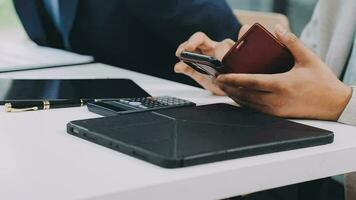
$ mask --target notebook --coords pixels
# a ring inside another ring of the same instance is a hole
[[[326,130],[320,129],[286,120],[226,104],[213,104],[209,105],[165,110],[153,112],[131,114],[93,119],[74,121],[67,124],[67,132],[75,136],[159,166],[169,168],[183,167],[251,156],[328,144],[333,142],[333,132]]]

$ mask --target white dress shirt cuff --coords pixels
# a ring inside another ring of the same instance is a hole
[[[356,126],[356,86],[352,86],[353,91],[352,94],[351,98],[348,104],[342,114],[338,120],[338,122],[342,123]]]

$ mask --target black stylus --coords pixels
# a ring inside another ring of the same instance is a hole
[[[86,105],[89,102],[95,100],[90,100],[79,99],[75,100],[48,100],[22,101],[16,101],[10,102],[5,104],[5,111],[8,112],[17,112],[30,111],[43,110],[47,110],[57,108],[79,107]]]

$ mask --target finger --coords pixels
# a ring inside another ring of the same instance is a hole
[[[229,88],[231,89],[225,88],[227,89],[223,90],[228,96],[241,105],[243,105],[258,111],[270,114],[274,114],[273,108],[272,110],[271,108],[271,104],[272,106],[275,101],[275,97],[273,93],[251,90],[243,88]]]
[[[205,34],[201,32],[197,32],[191,36],[184,47],[186,51],[194,51],[197,49],[204,50],[202,51],[214,48],[216,44],[216,42],[212,40]]]
[[[184,47],[186,46],[187,42],[188,41],[185,42],[178,46],[178,47],[175,54],[178,58],[184,50],[185,48]]]
[[[269,113],[270,112],[268,108],[269,107],[263,106],[265,105],[256,104],[242,100],[238,98],[234,97],[229,97],[231,98],[238,104],[243,107],[246,107],[251,109],[254,110],[265,113]]]
[[[204,88],[212,92],[214,95],[225,96],[225,94],[218,86],[214,84],[212,79],[207,76],[200,73],[196,71],[184,63],[182,62],[180,62],[176,64],[174,68],[175,72],[178,73],[184,74],[188,76],[198,83]]]
[[[283,80],[281,79],[279,74],[267,74],[269,75],[263,74],[224,74],[226,75],[222,75],[218,76],[217,81],[220,85],[229,85],[235,87],[244,87],[248,89],[258,90],[261,91],[270,92],[275,91],[279,89],[281,84],[283,84]]]
[[[244,25],[240,28],[240,30],[238,35],[238,39],[239,39],[252,27],[250,25],[246,24]]]
[[[204,83],[208,81],[211,82],[211,80],[206,76],[198,72],[183,62],[180,62],[175,65],[174,69],[176,73],[184,74],[195,80],[197,82],[202,85],[204,85]]]
[[[302,62],[307,61],[310,59],[314,56],[313,52],[304,45],[297,37],[297,36],[292,33],[287,31],[284,27],[278,24],[277,26],[276,24],[276,35],[279,40],[285,45],[287,46],[287,47],[291,52],[295,58],[296,61],[298,62]]]
[[[259,91],[253,90],[248,89],[239,87],[240,88],[234,87],[227,86],[222,88],[222,90],[229,96],[234,97],[243,101],[255,104],[263,105],[267,105],[271,103],[270,101],[272,96],[272,93]]]
[[[228,46],[232,46],[236,43],[232,40],[230,39],[226,39],[224,40],[218,44],[223,44]]]
[[[188,65],[183,62],[180,62],[176,63],[174,67],[174,71],[177,73],[184,73],[184,72],[186,69],[186,67],[190,67]]]
[[[215,57],[219,60],[221,61],[226,54],[231,48],[235,43],[233,40],[229,39],[226,39],[216,45],[215,48]]]

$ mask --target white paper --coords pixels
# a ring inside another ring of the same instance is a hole
[[[0,72],[22,70],[39,68],[52,67],[67,65],[83,64],[92,62],[94,59],[90,56],[86,56],[62,50],[52,48],[44,47],[39,46],[31,42],[12,42],[0,40]]]

